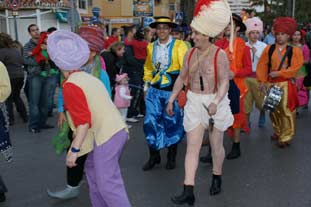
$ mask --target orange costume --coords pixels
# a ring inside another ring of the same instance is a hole
[[[247,46],[243,39],[236,37],[234,41],[233,50],[232,54],[228,48],[225,50],[228,56],[230,63],[230,67],[231,71],[235,74],[234,81],[239,89],[240,91],[240,111],[238,114],[234,114],[234,122],[232,127],[228,131],[230,137],[234,136],[233,135],[232,128],[240,128],[244,130],[245,132],[249,132],[249,129],[245,112],[244,111],[244,98],[247,93],[248,89],[245,83],[245,77],[249,76],[252,72],[252,68],[250,48]]]
[[[259,61],[257,67],[256,75],[259,82],[264,83],[268,82],[274,84],[276,84],[281,87],[284,93],[281,102],[274,112],[270,113],[270,117],[273,125],[274,133],[280,142],[289,142],[293,137],[295,133],[296,123],[296,112],[295,108],[297,107],[297,90],[295,86],[291,83],[291,79],[295,77],[297,73],[303,64],[303,56],[301,51],[298,47],[293,47],[292,50],[293,54],[291,60],[291,64],[287,69],[288,63],[288,58],[286,58],[284,62],[286,67],[283,66],[279,72],[278,70],[281,61],[278,52],[279,50],[282,57],[284,56],[286,51],[286,47],[280,51],[277,43],[276,48],[272,55],[271,62],[271,72],[274,71],[278,71],[278,76],[278,77],[272,79],[268,75],[269,67],[268,69],[269,55],[268,53],[271,46],[266,47]]]
[[[269,69],[269,50],[271,46],[266,47],[258,63],[256,73],[258,81],[262,83],[268,82],[279,86],[283,91],[283,96],[279,105],[275,109],[275,111],[270,113],[270,117],[273,125],[274,133],[273,138],[278,140],[279,147],[287,146],[292,139],[295,133],[296,123],[296,112],[295,110],[298,105],[298,98],[296,85],[292,83],[291,79],[295,78],[296,74],[302,66],[304,61],[302,52],[298,47],[293,47],[292,50],[291,61],[289,61],[289,54],[285,59],[284,63],[280,69],[278,70],[282,59],[286,53],[287,47],[283,45],[282,49],[277,43],[271,57],[271,66]],[[290,36],[296,31],[297,25],[296,21],[289,17],[280,17],[275,20],[273,27],[275,31],[275,34],[284,33]],[[273,78],[269,76],[269,72],[277,72],[277,76]]]

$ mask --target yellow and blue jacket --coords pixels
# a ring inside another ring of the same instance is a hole
[[[158,63],[156,59],[156,53],[157,49],[158,41],[153,42],[148,44],[147,51],[147,56],[144,67],[144,75],[143,79],[146,83],[150,83],[152,86],[162,90],[172,90],[172,89],[181,69],[182,69],[184,57],[188,49],[187,45],[182,41],[173,39],[169,45],[169,63],[167,67],[161,70],[157,69],[157,65]]]

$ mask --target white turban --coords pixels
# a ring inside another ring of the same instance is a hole
[[[255,17],[247,19],[244,23],[245,24],[247,28],[246,33],[248,36],[249,32],[254,31],[259,31],[261,34],[263,31],[263,23],[258,17]]]
[[[230,7],[226,1],[227,0],[213,0],[209,1],[203,0],[199,0],[196,7],[195,15],[191,23],[191,27],[198,31],[199,32],[210,37],[215,37],[220,33],[227,27],[230,22],[231,18],[231,12]]]
[[[49,56],[54,63],[62,70],[67,70],[67,71],[80,69],[89,59],[90,52],[88,44],[85,40],[78,35],[72,32],[66,31],[60,31],[62,30],[54,32],[48,36],[47,45],[47,49]]]

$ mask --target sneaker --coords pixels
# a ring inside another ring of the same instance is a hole
[[[53,192],[49,190],[47,190],[48,195],[52,198],[65,200],[74,198],[78,197],[80,190],[80,186],[74,187],[67,185],[66,188],[60,191]]]
[[[143,114],[139,114],[138,113],[137,118],[143,118],[145,116]]]
[[[135,123],[139,121],[140,120],[138,120],[134,118],[127,118],[126,121],[131,123]]]

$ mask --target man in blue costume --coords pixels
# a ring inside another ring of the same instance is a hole
[[[174,169],[177,150],[177,145],[184,136],[183,121],[183,110],[180,109],[176,101],[174,103],[174,116],[170,116],[166,113],[165,109],[172,91],[173,87],[182,67],[184,56],[188,49],[186,44],[182,41],[173,39],[170,35],[172,28],[177,26],[175,23],[171,22],[170,18],[161,16],[163,17],[155,17],[156,21],[149,25],[151,28],[155,28],[158,39],[154,42],[149,44],[147,48],[147,56],[144,68],[144,77],[146,97],[146,114],[144,122],[144,130],[149,148],[150,156],[149,160],[144,164],[143,169],[145,171],[150,170],[157,164],[161,163],[160,150],[164,148],[168,148],[166,169]]]

